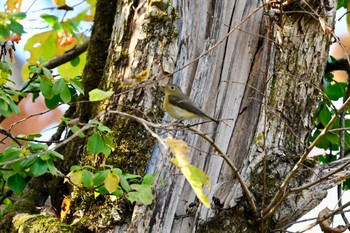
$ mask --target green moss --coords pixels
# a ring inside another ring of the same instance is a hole
[[[126,221],[131,215],[133,206],[129,202],[124,199],[116,198],[115,196],[105,195],[101,195],[96,197],[93,191],[85,191],[77,188],[72,192],[71,197],[72,197],[71,202],[74,203],[74,213],[70,213],[67,220],[71,222],[74,217],[75,227],[86,228],[92,231],[106,229],[121,222]]]
[[[52,216],[41,215],[19,214],[13,218],[14,231],[18,232],[33,233],[56,233],[58,232],[73,233],[84,232],[79,230],[75,229],[69,225],[61,222],[56,217]]]
[[[273,106],[275,105],[276,95],[277,94],[276,91],[277,87],[276,86],[277,80],[276,82],[277,77],[275,76],[274,75],[271,81],[271,87],[270,85],[271,90],[270,88],[269,103],[270,103],[269,105]]]
[[[255,139],[254,141],[255,145],[259,146],[262,142],[262,141],[264,138],[264,134],[263,133],[259,133]]]
[[[175,9],[170,2],[154,1],[150,4],[156,9],[149,14],[148,23],[144,26],[143,30],[147,33],[149,38],[153,37],[155,33],[161,41],[164,37],[167,41],[171,41],[172,39],[177,37],[177,31],[174,25],[174,21],[178,18],[178,14]]]
[[[171,2],[169,1],[167,2],[161,1],[155,0],[157,1],[153,1],[149,4],[152,6],[157,8],[162,11],[167,11],[169,7],[173,7],[171,6]]]

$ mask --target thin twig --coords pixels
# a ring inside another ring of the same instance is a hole
[[[205,140],[214,148],[225,161],[229,166],[236,176],[241,186],[250,206],[253,213],[255,215],[257,211],[252,195],[249,190],[247,186],[244,182],[238,170],[232,162],[227,155],[225,155],[223,151],[218,147],[213,140],[204,133],[197,129],[193,127],[181,124],[170,124],[171,127],[172,126],[178,126],[182,128],[186,128],[193,132],[204,139]],[[147,130],[159,141],[164,145],[164,142],[157,134],[153,135],[153,131],[151,131],[148,127],[150,127],[162,129],[168,129],[169,125],[155,124],[151,122],[149,122],[143,119],[130,114],[114,110],[110,110],[109,113],[116,114],[127,117],[129,117],[137,121],[142,124],[142,125],[147,126],[146,129]]]
[[[0,133],[6,136],[5,138],[1,140],[1,142],[3,141],[8,137],[12,139],[19,147],[21,147],[21,143],[19,142],[17,138],[8,131],[4,129],[1,129],[0,127]]]
[[[345,144],[344,146],[345,136],[344,130],[341,130],[339,135],[340,139],[339,158],[340,159],[344,158]],[[337,187],[338,205],[340,208],[342,205],[342,183],[339,183]],[[343,128],[345,127],[345,117],[346,113],[345,111],[341,113],[340,120],[340,127]],[[344,213],[345,212],[341,212],[341,215],[343,220],[345,224],[349,224],[349,222],[347,218]]]
[[[350,206],[350,202],[347,202],[346,204],[330,213],[325,215],[320,219],[311,224],[310,224],[306,227],[305,227],[302,229],[298,231],[298,233],[300,232],[301,233],[306,231],[312,228],[322,222],[326,220],[343,211],[346,207]]]
[[[208,142],[219,154],[225,161],[234,173],[238,180],[247,199],[252,211],[254,215],[257,213],[257,209],[254,202],[253,197],[252,195],[240,174],[238,170],[232,162],[227,155],[225,155],[223,151],[218,147],[212,139],[199,130],[195,128],[191,127],[188,127],[184,126],[188,129],[193,132],[194,132]]]

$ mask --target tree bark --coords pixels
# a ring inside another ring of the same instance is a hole
[[[325,187],[314,188],[295,194],[279,206],[272,216],[259,223],[263,209],[267,206],[287,175],[293,168],[300,155],[304,152],[312,127],[312,112],[316,105],[318,96],[318,88],[322,79],[331,36],[325,34],[321,29],[319,20],[310,13],[292,13],[282,12],[270,18],[262,13],[266,10],[270,13],[274,11],[269,5],[264,9],[258,1],[204,1],[202,2],[191,2],[185,5],[175,5],[179,14],[177,43],[178,47],[176,68],[189,64],[174,74],[172,82],[179,84],[204,111],[215,118],[232,120],[217,126],[212,123],[198,126],[201,131],[209,133],[218,145],[235,164],[252,192],[258,208],[256,215],[252,215],[251,210],[232,171],[222,158],[216,155],[211,146],[198,136],[180,132],[175,137],[183,139],[192,147],[190,158],[193,164],[204,169],[209,176],[212,184],[208,194],[218,205],[210,210],[200,204],[195,210],[188,210],[188,204],[199,204],[190,186],[176,168],[165,158],[166,152],[156,147],[151,158],[152,162],[148,167],[148,171],[157,175],[156,198],[153,207],[136,206],[127,232],[255,232],[282,227],[298,218],[317,205],[326,195]],[[312,165],[306,169],[300,170],[288,187],[297,187],[316,179],[320,171],[319,167]],[[335,8],[328,12],[323,8],[317,7],[311,1],[312,10],[323,16],[329,25],[333,25]],[[281,8],[285,11],[294,11],[305,6],[298,2]],[[277,36],[283,37],[283,41],[278,41]]]
[[[108,107],[133,114],[139,114],[153,122],[164,122],[170,120],[167,115],[162,121],[163,111],[161,107],[162,93],[159,85],[170,82],[178,84],[203,111],[214,118],[225,119],[218,125],[212,122],[196,126],[200,130],[208,134],[235,165],[249,189],[257,209],[256,213],[251,207],[233,171],[204,139],[186,130],[178,130],[174,137],[186,141],[191,148],[189,157],[192,164],[204,170],[210,178],[211,186],[207,192],[213,204],[210,209],[200,204],[190,186],[177,168],[169,162],[170,153],[157,144],[145,128],[131,119],[107,113],[103,118],[104,123],[113,130],[116,149],[105,161],[128,173],[155,173],[154,203],[150,206],[134,205],[113,200],[107,197],[100,201],[76,189],[71,194],[72,207],[71,220],[79,219],[82,228],[103,232],[111,232],[111,225],[114,232],[267,232],[276,228],[281,228],[294,221],[319,203],[325,195],[326,187],[314,186],[309,189],[294,193],[287,199],[269,208],[270,204],[306,148],[312,128],[312,112],[318,100],[318,89],[324,73],[330,38],[321,28],[317,14],[325,19],[328,25],[333,26],[335,8],[328,11],[313,0],[306,5],[298,1],[275,7],[271,4],[261,5],[261,1],[149,1],[136,1],[117,1],[113,30],[109,46],[108,57],[102,56],[104,69],[102,74],[101,65],[84,70],[86,91],[98,87],[105,90],[114,90],[115,94],[107,105],[81,104],[72,115],[84,122]],[[294,187],[299,187],[316,179],[323,169],[314,163],[302,161],[304,165],[288,183],[284,191]],[[84,148],[84,144],[80,141],[68,144],[65,150],[76,154],[82,164],[92,164],[91,158]],[[144,71],[149,71],[149,79],[138,82],[135,76]],[[95,24],[103,24],[103,17],[95,18]],[[102,43],[96,38],[89,43]],[[98,27],[91,37],[98,35]],[[97,63],[90,57],[90,65]]]

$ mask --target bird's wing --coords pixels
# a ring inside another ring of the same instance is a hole
[[[178,107],[183,109],[187,111],[195,114],[201,117],[210,118],[209,116],[208,116],[195,106],[188,98],[184,98],[182,99],[174,95],[169,95],[168,99],[170,103],[171,104]]]

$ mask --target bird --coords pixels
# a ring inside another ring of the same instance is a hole
[[[195,118],[199,118],[206,119],[219,123],[219,121],[209,116],[199,109],[193,103],[185,93],[184,94],[178,85],[172,84],[167,84],[164,89],[165,95],[163,103],[163,106],[166,111],[171,117],[181,121]]]

